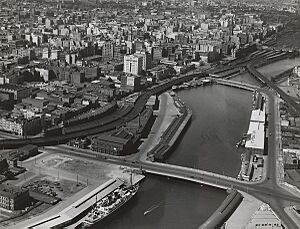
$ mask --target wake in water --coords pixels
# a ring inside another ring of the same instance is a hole
[[[161,205],[162,202],[161,202],[157,204],[152,206],[149,208],[144,212],[144,216],[145,216],[150,213]]]

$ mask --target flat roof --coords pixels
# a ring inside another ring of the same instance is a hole
[[[264,123],[250,121],[249,129],[248,130],[247,134],[247,138],[245,146],[246,148],[263,149],[264,149],[264,137],[265,139],[264,130]]]
[[[120,144],[127,144],[129,140],[130,139],[126,139],[110,135],[102,134],[100,135],[99,135],[95,138],[98,140],[106,141],[108,142]]]
[[[0,196],[8,197],[11,198],[15,198],[20,195],[26,191],[28,190],[24,189],[26,190],[22,190],[20,187],[16,186],[8,185],[2,185],[1,183],[0,188]]]
[[[255,110],[252,111],[250,120],[253,122],[260,122],[264,123],[265,121],[265,111],[263,111],[259,109]]]

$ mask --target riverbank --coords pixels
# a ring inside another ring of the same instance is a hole
[[[143,142],[139,148],[139,152],[136,156],[140,158],[140,160],[145,161],[147,157],[147,152],[151,151],[158,143],[160,140],[163,134],[169,126],[178,115],[180,115],[179,111],[175,105],[174,102],[173,97],[167,92],[165,92],[158,97],[160,103],[158,111],[154,112],[157,117],[155,121],[151,130],[151,131],[146,139],[143,139]]]

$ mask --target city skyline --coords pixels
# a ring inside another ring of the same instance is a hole
[[[143,1],[58,0],[48,1],[13,1],[1,0],[0,19],[0,228],[86,228],[93,227],[114,228],[250,228],[268,226],[275,228],[298,228],[300,224],[299,208],[300,114],[299,98],[300,72],[299,13],[300,1],[226,1],[214,0],[192,1]]]

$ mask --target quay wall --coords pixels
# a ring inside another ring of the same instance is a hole
[[[178,109],[180,110],[181,115],[177,117],[173,120],[169,126],[165,131],[161,137],[160,141],[157,146],[147,153],[148,157],[153,157],[153,160],[161,162],[164,161],[174,147],[179,138],[180,138],[186,129],[191,119],[192,115],[192,111],[186,106],[177,98],[176,97],[177,103],[179,105]]]
[[[221,205],[206,222],[199,227],[199,229],[214,228],[221,228],[222,226],[228,219],[236,209],[242,201],[243,199],[243,195],[236,190],[232,190],[225,200],[223,201]]]

